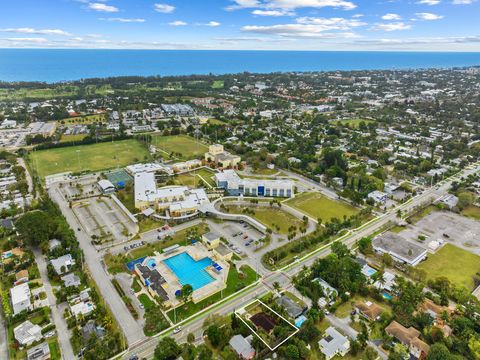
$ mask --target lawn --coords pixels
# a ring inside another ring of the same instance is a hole
[[[224,81],[222,80],[218,80],[214,81],[212,85],[212,89],[223,89],[224,87]]]
[[[480,220],[480,207],[479,207],[472,205],[471,205],[462,210],[461,214],[467,217],[471,218],[475,220]]]
[[[357,213],[359,211],[352,206],[338,201],[332,200],[318,193],[304,193],[296,196],[296,197],[285,202],[288,205],[300,211],[305,213],[315,219],[321,218],[324,223],[329,221],[333,218],[343,219],[344,215],[349,217]]]
[[[428,256],[427,260],[418,265],[417,268],[424,270],[427,275],[427,279],[434,279],[441,276],[448,278],[451,282],[457,286],[462,286],[471,291],[474,287],[474,276],[480,272],[480,256],[478,256],[451,244],[447,244],[434,254]]]
[[[178,158],[183,160],[187,160],[197,158],[203,158],[206,151],[208,151],[208,146],[202,143],[196,141],[194,138],[184,135],[164,136],[158,135],[152,137],[152,144],[156,146],[158,150],[164,153],[168,154],[168,157]]]
[[[61,124],[71,125],[75,125],[82,124],[82,125],[91,124],[97,122],[106,122],[106,114],[101,114],[97,115],[90,115],[74,117],[66,118],[60,121]]]
[[[244,206],[232,205],[224,204],[231,214],[232,213],[242,214],[242,211],[247,208],[254,211],[254,215],[248,214],[247,215],[251,216],[270,228],[275,232],[280,234],[287,235],[291,226],[295,226],[298,230],[303,224],[303,221],[287,212],[282,210],[275,206],[273,207],[262,207]]]
[[[231,266],[229,272],[227,280],[227,285],[223,292],[223,297],[226,297],[237,292],[256,281],[257,276],[254,270],[247,265],[242,265],[239,272],[234,266]],[[215,294],[195,304],[191,301],[184,305],[183,305],[176,309],[176,320],[177,322],[193,315],[205,308],[221,300],[222,298],[222,291]],[[170,319],[174,321],[174,311],[170,310],[167,314]]]
[[[36,151],[30,153],[28,159],[31,168],[36,169],[39,176],[44,177],[48,175],[65,172],[97,171],[121,167],[150,158],[148,151],[141,143],[135,140],[123,140],[121,141],[109,142],[87,145],[74,146]]]
[[[332,123],[337,124],[343,125],[354,128],[358,128],[363,121],[366,125],[376,122],[373,120],[364,119],[360,119],[356,118],[358,119],[351,119],[337,120]]]
[[[82,140],[86,137],[87,137],[87,134],[68,135],[63,134],[60,139],[61,144],[62,143],[67,142],[78,142]]]

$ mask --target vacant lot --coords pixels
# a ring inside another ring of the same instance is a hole
[[[449,279],[454,284],[458,286],[463,286],[471,291],[474,287],[474,277],[480,270],[480,257],[460,248],[450,244],[447,244],[434,254],[429,256],[427,260],[418,265],[418,268],[424,270],[427,275],[427,279],[434,279],[443,276]]]
[[[78,142],[84,139],[87,135],[87,134],[66,135],[64,135],[66,134],[63,134],[60,139],[60,142]]]
[[[193,138],[185,135],[177,135],[173,136],[153,136],[152,140],[152,144],[156,146],[158,150],[165,154],[168,157],[177,158],[181,159],[186,160],[197,158],[203,158],[205,152],[208,151],[208,146],[202,143],[198,142]]]
[[[330,199],[318,193],[305,193],[297,195],[294,199],[286,201],[286,204],[295,208],[305,213],[315,219],[321,218],[323,222],[327,222],[334,218],[343,219],[344,215],[350,217],[359,211],[355,208],[347,204]]]
[[[110,142],[87,145],[75,146],[37,151],[30,153],[29,158],[30,166],[35,169],[40,177],[44,177],[48,175],[65,172],[96,171],[120,167],[144,160],[149,158],[149,153],[140,142],[133,140],[124,140],[122,141]]]
[[[294,216],[287,212],[282,210],[277,207],[258,207],[248,206],[230,205],[226,204],[225,206],[229,211],[230,213],[234,213],[241,214],[244,209],[248,208],[254,211],[254,215],[248,214],[247,215],[251,216],[270,228],[275,232],[285,235],[289,233],[288,229],[292,226],[297,227],[297,231],[302,225],[303,221]]]

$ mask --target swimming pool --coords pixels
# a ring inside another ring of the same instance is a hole
[[[386,300],[392,300],[393,298],[391,295],[386,292],[383,292],[382,295]]]
[[[196,262],[188,253],[184,252],[167,259],[163,261],[174,273],[177,277],[181,285],[190,284],[194,291],[214,281],[213,277],[207,273],[205,269],[213,263],[211,259],[207,257]]]

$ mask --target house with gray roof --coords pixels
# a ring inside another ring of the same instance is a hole
[[[75,261],[72,257],[71,254],[67,254],[58,258],[50,260],[50,262],[54,268],[55,272],[59,275],[69,272],[71,267],[75,265]]]
[[[230,339],[229,343],[232,348],[237,355],[243,360],[249,360],[255,358],[255,350],[252,346],[251,343],[253,337],[251,335],[245,338],[241,335],[235,335]]]
[[[51,358],[50,355],[50,351],[49,346],[47,342],[44,342],[32,348],[27,351],[27,360],[47,360]]]

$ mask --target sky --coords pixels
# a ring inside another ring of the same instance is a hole
[[[0,48],[63,48],[158,49],[251,50],[319,50],[480,51],[480,0],[156,0],[0,0]]]

